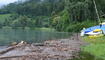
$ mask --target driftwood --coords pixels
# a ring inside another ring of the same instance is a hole
[[[3,54],[7,52],[12,50],[18,46],[11,46],[13,47],[8,47],[8,48],[2,51],[0,51],[0,54]]]
[[[54,40],[50,41],[46,41],[43,43],[37,43],[27,44],[26,42],[22,41],[16,45],[12,46],[9,47],[2,51],[0,51],[0,60],[65,60],[71,58],[72,60],[72,57],[76,55],[80,50],[80,45],[81,45],[80,41],[76,40],[64,39],[62,39],[59,41]]]
[[[26,42],[22,41],[18,44],[10,47],[9,47],[2,51],[0,51],[0,54],[3,54],[12,50],[16,48],[26,44]]]

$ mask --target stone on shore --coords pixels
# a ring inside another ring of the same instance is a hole
[[[57,40],[47,41],[46,41],[43,43],[39,43],[27,44],[27,43],[23,41],[19,43],[16,45],[14,43],[14,46],[11,46],[5,49],[8,49],[4,51],[5,52],[1,51],[0,52],[2,52],[4,53],[0,54],[0,60],[64,60],[71,59],[77,55],[78,55],[79,50],[80,52],[80,47],[82,44],[82,42],[78,40],[79,41],[75,40],[66,39],[62,39],[58,41]],[[12,49],[9,50],[10,47]]]

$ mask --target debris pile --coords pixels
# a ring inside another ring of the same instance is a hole
[[[27,43],[23,41],[17,44],[4,49],[1,51],[0,52],[0,60],[64,60],[71,59],[77,55],[80,50],[80,45],[81,47],[82,43],[81,41],[66,39],[61,39],[63,40],[51,40],[53,41],[49,40],[51,41],[46,41],[43,43],[37,43],[27,44]]]

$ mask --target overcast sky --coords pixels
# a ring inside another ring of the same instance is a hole
[[[0,0],[0,6],[5,5],[11,3],[18,1],[19,0]]]

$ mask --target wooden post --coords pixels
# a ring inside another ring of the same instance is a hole
[[[99,25],[101,22],[98,12],[95,0],[93,0],[94,6],[95,4],[95,9],[98,19]]]

